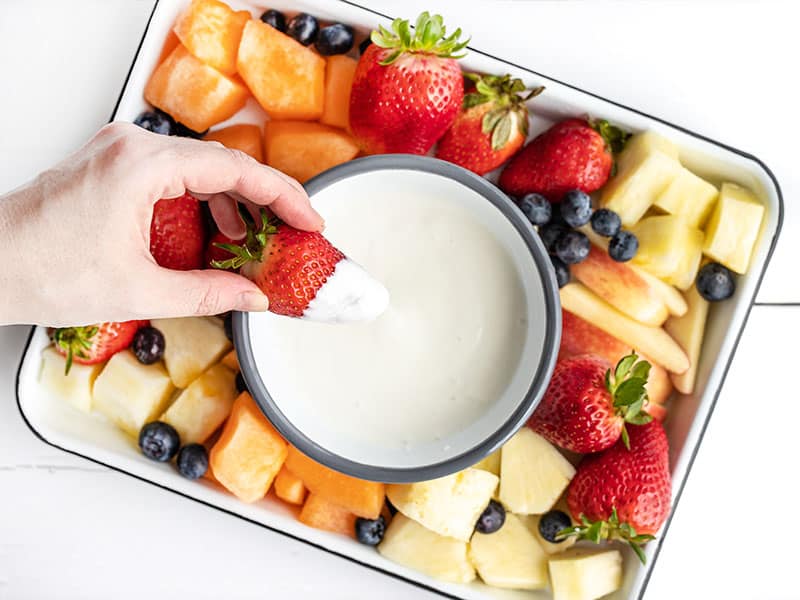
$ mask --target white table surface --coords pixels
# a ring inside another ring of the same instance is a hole
[[[800,281],[793,266],[800,249],[800,211],[792,204],[800,189],[797,147],[799,136],[795,58],[800,55],[791,3],[545,2],[535,1],[369,0],[370,6],[392,15],[414,16],[423,9],[437,11],[472,34],[474,46],[756,154],[773,169],[783,189],[787,209],[783,235],[755,307],[649,586],[647,600],[683,597],[798,598],[791,587],[797,546],[792,531],[800,488],[793,454],[800,407],[790,375],[796,370],[793,343],[800,335],[800,307],[768,305],[800,302]],[[31,435],[19,416],[13,394],[14,375],[28,328],[12,327],[0,329],[0,598],[305,598],[310,597],[384,599],[433,596],[223,514],[50,448]],[[3,0],[0,5],[0,192],[13,188],[75,148],[108,119],[152,6],[152,0]]]

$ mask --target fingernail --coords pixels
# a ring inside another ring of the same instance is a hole
[[[252,291],[248,291],[240,294],[237,300],[237,306],[238,310],[249,312],[264,312],[268,310],[269,306],[269,302],[267,296],[260,292]]]

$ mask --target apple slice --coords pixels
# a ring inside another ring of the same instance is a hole
[[[683,394],[689,394],[693,392],[697,374],[698,361],[703,339],[709,306],[709,302],[702,297],[693,285],[686,293],[686,297],[689,308],[688,312],[682,317],[674,317],[668,320],[664,326],[665,330],[681,345],[688,355],[690,362],[690,367],[683,374],[672,374],[672,380],[677,390]]]
[[[668,371],[656,362],[642,353],[639,348],[633,348],[587,321],[572,313],[562,309],[562,332],[559,359],[581,354],[593,354],[603,357],[614,366],[633,349],[644,359],[651,363],[651,368],[646,387],[651,404],[658,405],[665,403],[673,391],[673,386]]]
[[[626,264],[612,260],[606,252],[593,245],[585,260],[571,266],[572,274],[582,283],[607,302],[628,316],[646,325],[661,326],[670,314],[662,298],[652,286]]]
[[[689,360],[682,348],[661,328],[644,325],[624,315],[579,283],[571,283],[560,289],[561,305],[570,312],[574,313],[627,344],[632,348],[637,348],[673,373],[684,373],[689,367]]]

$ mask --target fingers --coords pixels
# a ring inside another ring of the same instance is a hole
[[[315,231],[322,228],[323,220],[311,206],[307,194],[300,184],[293,179],[239,151],[227,149],[218,143],[184,139],[169,138],[166,143],[173,145],[166,154],[171,158],[162,162],[160,167],[167,176],[168,185],[161,192],[161,197],[174,196],[181,188],[202,194],[211,194],[231,191],[260,206],[270,206],[282,220],[296,228]]]
[[[267,311],[269,304],[268,299],[255,284],[240,275],[220,270],[179,271],[157,268],[159,272],[154,279],[154,284],[159,291],[158,306],[152,307],[157,315],[164,317],[205,316],[220,314],[232,310],[255,312]]]
[[[240,240],[246,235],[246,227],[239,213],[236,200],[228,195],[223,193],[218,193],[211,196],[207,199],[212,216],[219,229],[224,235],[233,240]]]

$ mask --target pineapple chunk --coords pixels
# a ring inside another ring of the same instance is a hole
[[[485,583],[495,587],[517,589],[540,589],[547,586],[547,555],[540,546],[534,536],[523,523],[519,516],[507,512],[503,526],[496,532],[489,534],[475,533],[470,543],[469,556],[478,573]]]
[[[691,394],[694,390],[697,374],[698,361],[702,343],[709,306],[709,302],[702,298],[694,285],[686,293],[686,298],[689,309],[686,314],[681,317],[673,317],[666,322],[664,326],[665,330],[678,342],[688,355],[690,363],[689,369],[680,375],[670,374],[673,384],[677,390],[683,394]]]
[[[700,228],[704,225],[710,214],[718,195],[718,191],[716,187],[685,168],[681,168],[679,173],[655,201],[655,205],[668,213],[683,217],[690,226]]]
[[[48,346],[42,353],[42,365],[40,373],[40,382],[49,390],[75,407],[85,412],[90,412],[92,407],[92,389],[95,379],[102,369],[103,364],[85,365],[73,362],[69,373],[65,375],[66,359],[54,347]]]
[[[468,557],[467,542],[437,534],[399,513],[393,517],[377,550],[386,558],[404,566],[417,570],[433,578],[454,583],[469,583],[475,579],[475,570]]]
[[[706,241],[702,252],[739,274],[744,274],[747,270],[754,245],[759,232],[764,213],[764,206],[746,189],[731,183],[724,183],[720,190],[719,199],[706,227]]]
[[[499,476],[500,474],[501,453],[501,449],[499,449],[484,458],[473,466],[473,468],[487,471]]]
[[[600,552],[586,549],[573,549],[549,560],[550,577],[554,600],[594,600],[604,596],[620,588],[622,581],[622,557],[619,551],[613,550]]]
[[[164,362],[172,380],[177,387],[184,388],[217,361],[231,348],[231,344],[225,335],[222,322],[215,318],[177,318],[151,320],[151,325],[161,331],[165,339]]]
[[[639,240],[639,250],[632,261],[654,275],[683,290],[688,289],[694,282],[699,266],[702,254],[703,234],[700,230],[690,226],[680,217],[672,215],[647,217],[635,225],[632,230]]]
[[[130,435],[137,436],[143,425],[156,419],[163,412],[171,398],[174,388],[166,369],[160,362],[150,365],[142,365],[129,350],[113,355],[95,381],[93,392],[93,407]]]
[[[602,206],[618,213],[624,226],[631,226],[641,219],[658,197],[679,173],[681,166],[677,158],[677,149],[667,140],[650,131],[633,137],[629,141],[617,161],[618,171],[602,190],[601,201]]]
[[[487,471],[473,468],[468,469],[437,479],[411,484],[389,484],[386,489],[387,496],[398,511],[436,533],[467,542],[472,534],[477,520],[488,504],[496,489],[499,480],[497,476]]]
[[[543,550],[549,555],[557,554],[565,551],[574,545],[578,541],[575,536],[569,537],[559,542],[550,542],[543,538],[539,530],[539,522],[543,515],[522,515],[520,517],[527,528],[532,533]],[[569,513],[565,506],[558,506],[562,504],[561,501],[553,508],[561,510],[567,514]]]
[[[501,457],[501,474],[499,498],[503,505],[515,513],[524,514],[541,514],[552,508],[575,474],[575,467],[550,443],[527,427],[523,427],[504,445]]]
[[[178,433],[182,444],[203,443],[225,420],[229,415],[236,396],[235,373],[221,364],[216,364],[209,369],[182,391],[175,401],[162,416],[161,420],[173,426]]]

